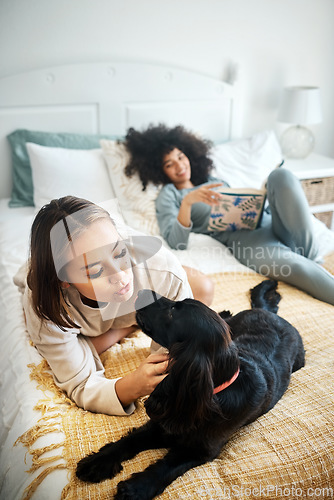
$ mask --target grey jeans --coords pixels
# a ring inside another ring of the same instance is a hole
[[[229,231],[210,234],[216,239],[227,246],[233,254],[241,263],[263,275],[286,282],[310,294],[320,300],[334,305],[334,277],[313,260],[318,256],[318,245],[314,238],[312,218],[305,195],[298,179],[287,169],[282,168],[274,170],[269,176],[267,183],[268,199],[271,215],[264,213],[260,228],[252,231],[242,230],[233,232]]]

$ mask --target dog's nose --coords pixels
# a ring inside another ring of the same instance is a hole
[[[161,298],[161,296],[154,291],[152,290],[145,289],[139,291],[137,297],[135,301],[135,307],[136,311],[145,307],[155,302]]]

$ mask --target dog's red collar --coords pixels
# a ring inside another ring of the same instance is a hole
[[[233,383],[237,378],[240,372],[240,368],[239,367],[236,373],[235,373],[231,379],[218,386],[213,390],[213,394],[220,392],[225,389]]]

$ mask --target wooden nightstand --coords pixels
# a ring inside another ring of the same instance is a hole
[[[299,178],[309,203],[311,211],[315,216],[326,224],[330,229],[334,230],[334,159],[316,154],[310,154],[307,158],[298,160],[292,159],[285,159],[284,167],[290,170]]]

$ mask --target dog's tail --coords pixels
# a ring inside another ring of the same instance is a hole
[[[262,282],[250,290],[251,306],[253,308],[260,308],[277,314],[278,308],[278,304],[282,296],[277,292],[277,281],[268,279]]]

